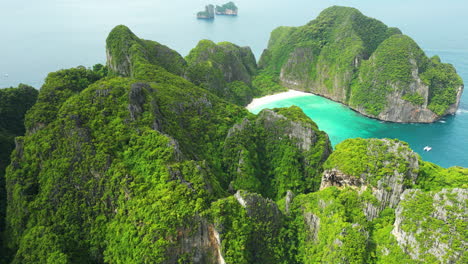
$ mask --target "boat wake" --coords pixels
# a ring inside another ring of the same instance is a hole
[[[468,113],[468,110],[464,109],[458,109],[456,113],[459,114],[464,114]]]

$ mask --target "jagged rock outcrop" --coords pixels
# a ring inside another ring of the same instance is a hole
[[[302,194],[295,197],[291,209],[290,216],[294,219],[294,223],[299,224],[297,232],[302,235],[298,236],[295,241],[290,242],[298,251],[299,261],[305,263],[366,263],[367,248],[370,243],[370,234],[366,224],[361,220],[365,219],[363,211],[358,208],[349,208],[348,201],[343,197],[358,196],[357,192],[353,190],[341,191],[335,187],[308,194]]]
[[[175,51],[157,42],[138,38],[128,27],[121,25],[114,28],[110,33],[106,40],[106,45],[107,65],[111,71],[120,76],[130,77],[134,77],[138,78],[142,73],[144,64],[150,64],[164,68],[167,71],[176,75],[183,75],[186,63],[182,56]]]
[[[241,105],[245,105],[251,101],[253,96],[252,81],[252,77],[257,73],[257,65],[254,55],[249,47],[240,47],[234,44],[227,42],[223,42],[216,44],[209,40],[201,40],[195,48],[191,50],[186,59],[188,63],[188,67],[185,75],[187,79],[196,84],[231,102],[236,103]]]
[[[216,15],[220,15],[237,16],[238,14],[238,7],[232,2],[228,2],[228,3],[221,5],[222,6],[217,5],[215,11],[216,9]]]
[[[350,175],[346,175],[346,174],[334,168],[330,170],[326,170],[323,174],[320,188],[321,190],[325,188],[333,186],[340,187],[355,187],[359,188],[365,185],[366,185],[365,179],[358,177]]]
[[[282,215],[276,204],[273,200],[264,198],[261,195],[244,191],[237,191],[234,196],[241,206],[245,208],[248,216],[258,221],[263,221],[268,222],[272,225],[273,229],[279,229],[280,227]]]
[[[466,234],[468,218],[468,209],[467,205],[468,195],[468,189],[444,189],[439,192],[432,192],[426,193],[419,190],[406,190],[402,195],[401,202],[396,211],[396,217],[392,233],[405,253],[409,254],[412,259],[424,262],[434,261],[440,263],[464,263],[466,260],[466,249],[468,245]]]
[[[463,89],[463,82],[452,65],[441,63],[438,57],[428,58],[415,42],[396,28],[390,28],[379,21],[365,16],[354,8],[334,6],[323,11],[316,19],[301,27],[279,27],[272,32],[268,47],[262,55],[259,64],[264,70],[277,74],[281,84],[289,88],[314,93],[344,104],[364,115],[382,120],[396,122],[419,122],[424,123],[433,122],[446,114],[454,114],[458,106]]]
[[[351,139],[340,143],[325,164],[325,170],[322,177],[321,189],[332,186],[343,187],[352,187],[360,189],[361,192],[366,190],[370,191],[377,201],[369,201],[364,208],[364,212],[369,220],[376,218],[385,207],[396,208],[400,200],[401,195],[405,189],[415,184],[419,170],[418,155],[411,150],[406,143],[397,140],[381,139]]]
[[[286,214],[289,214],[290,210],[290,207],[293,201],[294,197],[294,193],[292,191],[288,190],[286,194],[285,201],[285,210]]]
[[[202,264],[206,263],[221,264],[225,264],[225,262],[221,252],[221,245],[220,236],[213,224],[208,223],[206,219],[198,217],[192,222],[192,227],[178,230],[178,245],[170,250],[168,260],[162,263],[167,264],[177,263],[181,256],[189,256],[186,260],[190,263],[195,263]]]
[[[214,19],[215,12],[215,8],[214,5],[210,4],[205,6],[205,10],[197,13],[197,18],[200,19]]]
[[[275,202],[273,200],[265,198],[258,194],[245,191],[238,191],[235,195],[215,202],[212,206],[212,217],[214,221],[214,225],[219,232],[222,246],[223,244],[222,253],[226,263],[277,263],[279,259],[285,257],[278,254],[278,243],[281,241],[285,218]]]
[[[150,52],[153,45],[137,39],[124,27],[118,26],[108,39],[110,75],[103,75],[102,64],[97,71],[79,67],[49,74],[34,107],[29,110],[26,120],[27,135],[18,138],[6,175],[7,213],[5,234],[8,258],[13,263],[331,263],[411,263],[411,256],[421,262],[466,260],[460,248],[466,247],[466,190],[453,187],[465,187],[466,168],[445,168],[422,161],[402,142],[396,140],[356,139],[340,143],[333,154],[328,136],[297,107],[264,110],[256,116],[179,76],[187,70],[178,55],[168,51],[167,57]],[[245,74],[228,69],[223,69],[222,80],[247,86]],[[248,51],[245,55],[234,46],[234,52],[247,72],[255,68]],[[424,190],[404,193],[401,203],[399,195],[410,186]],[[267,86],[272,80],[262,76]],[[358,58],[353,63],[358,65],[364,62]],[[395,222],[395,207],[399,205]]]
[[[224,148],[224,162],[228,176],[229,184],[231,190],[243,189],[259,193],[267,197],[274,198],[284,197],[288,190],[299,193],[307,190],[312,191],[318,189],[322,164],[331,152],[331,146],[327,135],[318,129],[316,125],[297,107],[292,107],[288,109],[276,110],[264,110],[254,119],[245,119],[231,128],[226,138]]]
[[[29,113],[30,131],[18,143],[7,178],[7,191],[9,198],[7,222],[8,244],[14,263],[59,263],[122,262],[177,263],[186,258],[195,263],[206,263],[216,259],[216,232],[208,220],[193,220],[209,207],[210,203],[225,194],[218,182],[223,175],[219,160],[222,141],[230,128],[249,113],[242,108],[231,104],[156,65],[140,64],[147,74],[140,79],[117,77],[98,81],[88,70],[77,68],[50,74],[41,92],[39,103]],[[39,121],[44,125],[32,133]],[[48,98],[57,98],[48,102],[54,105],[46,105]],[[152,74],[155,69],[159,70],[157,76]]]

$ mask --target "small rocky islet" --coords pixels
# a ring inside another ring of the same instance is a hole
[[[409,38],[352,8],[331,7],[305,27],[276,29],[258,65],[250,48],[227,42],[216,43],[203,39],[185,58],[170,48],[155,41],[141,39],[123,24],[112,29],[106,41],[107,66],[97,65],[91,69],[80,67],[49,73],[39,93],[27,85],[0,91],[0,148],[9,168],[0,167],[0,191],[1,261],[11,263],[331,263],[467,263],[468,168],[444,168],[425,161],[404,142],[390,139],[347,139],[332,149],[328,136],[298,107],[266,109],[255,115],[243,108],[252,98],[284,90],[286,84],[306,90],[311,83],[320,83],[333,94],[349,93],[349,99],[372,87],[360,84],[378,73],[386,78],[374,81],[385,93],[382,98],[395,94],[391,88],[406,94],[414,88],[415,64],[430,90],[427,108],[442,115],[456,102],[458,89],[462,85],[452,66],[441,63],[438,58],[427,59]],[[387,48],[396,54],[403,68],[395,74],[393,61],[385,63]],[[427,105],[417,96],[406,98],[415,105]],[[337,88],[347,78],[359,78],[344,88]],[[366,103],[379,105],[383,102],[379,96]],[[354,77],[347,77],[350,69]]]
[[[205,6],[205,11],[201,11],[197,13],[197,18],[200,19],[214,19],[215,17],[215,13],[216,15],[237,16],[238,14],[238,8],[235,4],[234,2],[229,2],[220,6],[216,4],[216,7],[212,4]]]

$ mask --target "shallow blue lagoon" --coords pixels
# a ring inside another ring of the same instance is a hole
[[[408,142],[413,149],[421,155],[424,160],[430,161],[445,167],[456,166],[468,167],[468,92],[465,92],[462,97],[461,105],[456,115],[446,117],[436,123],[428,124],[399,124],[379,121],[365,117],[340,104],[319,96],[310,95],[281,100],[260,106],[252,111],[256,113],[264,108],[287,107],[294,105],[301,107],[305,113],[315,121],[321,129],[328,133],[334,146],[345,139],[358,137],[367,138],[396,138]],[[464,80],[468,80],[468,52],[439,50],[436,53],[455,66]],[[433,148],[430,152],[422,151],[427,144]],[[435,51],[427,51],[429,56]]]

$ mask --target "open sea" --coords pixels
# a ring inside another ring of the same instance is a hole
[[[468,1],[464,0],[320,0],[233,0],[239,6],[239,17],[217,16],[214,21],[197,20],[194,15],[208,4],[220,4],[230,1],[210,0],[70,0],[14,1],[0,0],[0,88],[15,86],[22,82],[39,88],[49,72],[81,65],[89,67],[97,63],[105,63],[105,39],[112,28],[120,24],[126,25],[141,38],[154,40],[173,48],[184,56],[202,39],[210,39],[216,42],[229,41],[242,46],[250,46],[258,59],[268,42],[270,32],[278,26],[300,26],[315,18],[324,8],[334,5],[354,6],[368,16],[376,18],[390,26],[397,27],[412,38],[431,56],[437,54],[445,62],[452,63],[464,80],[468,81]],[[468,168],[468,92],[464,92],[458,113],[433,124],[401,124],[385,123],[364,117],[332,101],[313,95],[277,101],[260,108],[298,105],[329,135],[334,145],[348,138],[358,137],[397,138],[408,142],[424,159],[446,167],[458,165]],[[430,152],[422,151],[427,144],[434,149]]]

